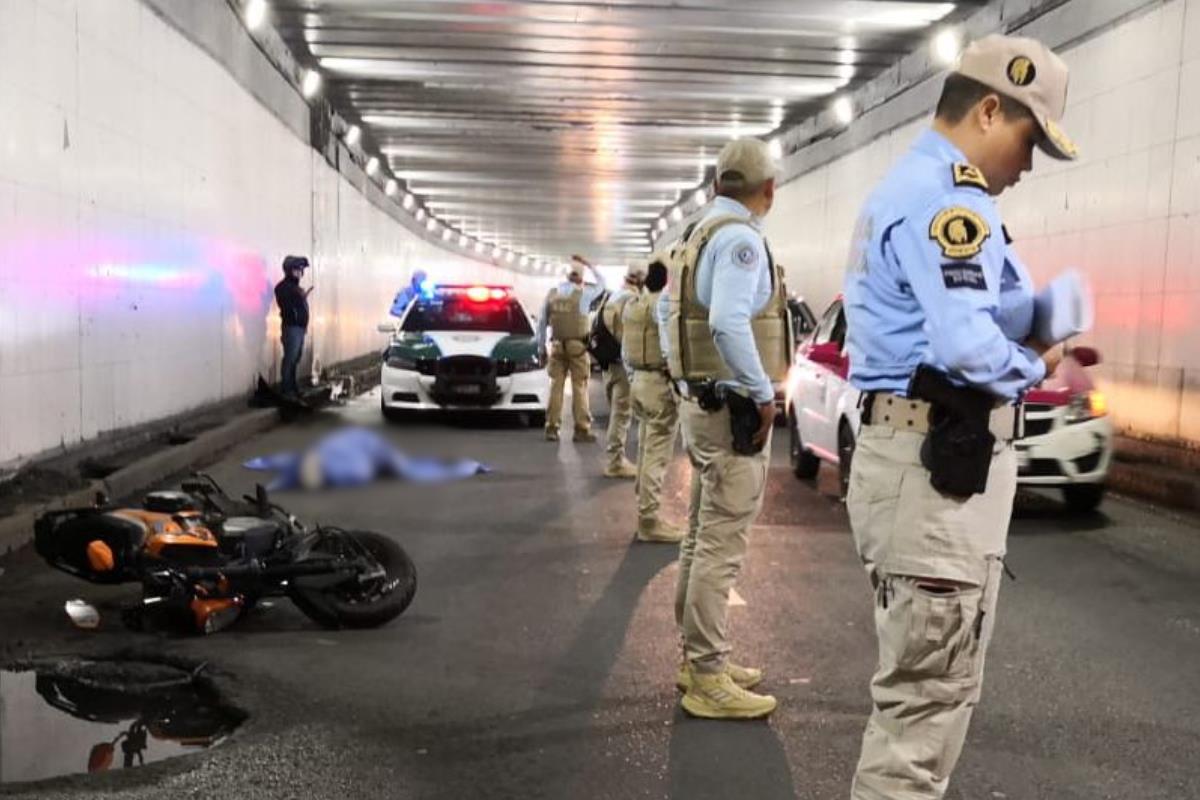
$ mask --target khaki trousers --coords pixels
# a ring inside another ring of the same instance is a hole
[[[730,649],[727,633],[728,596],[739,572],[747,549],[749,530],[762,505],[770,452],[770,437],[761,453],[748,457],[733,452],[729,411],[707,412],[691,401],[681,401],[679,406],[686,446],[693,470],[688,532],[681,544],[679,576],[676,595],[676,618],[683,640],[685,658],[696,672],[718,673],[724,670]]]
[[[618,466],[624,457],[632,417],[630,380],[624,364],[618,361],[610,365],[604,372],[605,390],[610,411],[606,439],[606,451],[610,466]]]
[[[574,425],[576,430],[591,430],[591,417],[589,407],[588,385],[590,374],[590,360],[584,343],[578,340],[552,342],[548,362],[548,371],[551,381],[549,404],[547,411],[546,426],[547,430],[556,430],[561,426],[564,390],[566,378],[570,376],[572,386]]]
[[[678,400],[665,372],[649,370],[635,370],[632,379],[632,399],[633,413],[639,421],[637,471],[635,490],[638,500],[639,529],[650,530],[658,519],[661,502],[661,494],[666,472],[674,453],[674,445],[679,426]]]
[[[986,493],[961,500],[934,491],[919,456],[923,435],[870,424],[861,430],[853,460],[847,505],[856,545],[873,587],[879,658],[871,684],[873,704],[851,793],[853,800],[930,800],[943,797],[964,743],[973,711],[980,697],[985,656],[993,632],[1008,529],[1016,486],[1016,457],[1010,444],[998,444],[990,468]]]

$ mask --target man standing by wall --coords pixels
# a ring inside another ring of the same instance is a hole
[[[682,543],[676,613],[684,643],[684,659],[676,683],[686,691],[681,704],[690,715],[718,719],[758,718],[772,713],[776,698],[748,691],[762,679],[761,671],[732,664],[727,631],[728,597],[746,553],[750,527],[762,506],[775,413],[773,382],[785,379],[792,347],[782,275],[770,255],[759,225],[774,203],[776,167],[765,142],[745,137],[726,144],[718,158],[715,186],[717,196],[671,257],[668,289],[660,303],[660,322],[665,318],[668,366],[684,399],[680,407],[685,442],[694,471],[689,530]]]
[[[845,283],[851,383],[864,393],[863,423],[852,464],[847,504],[856,544],[874,590],[879,659],[871,685],[874,708],[866,729],[852,791],[854,800],[933,799],[944,796],[980,695],[984,661],[994,624],[1017,473],[1013,441],[1019,409],[1012,402],[1056,368],[1062,352],[1030,338],[1033,289],[1026,271],[1006,258],[1006,236],[994,198],[1031,168],[1034,145],[1057,159],[1073,159],[1076,149],[1059,127],[1066,103],[1068,68],[1050,49],[1032,39],[988,35],[965,49],[955,70],[947,77],[932,125],[874,190],[860,215]]]
[[[606,438],[606,451],[607,461],[603,475],[612,478],[634,478],[637,474],[637,467],[626,457],[626,444],[632,417],[630,376],[625,362],[620,357],[604,368],[605,389],[610,412]],[[645,268],[640,265],[630,265],[627,270],[622,288],[605,300],[600,310],[601,320],[618,345],[623,340],[623,314],[627,304],[639,295],[645,278]]]
[[[635,490],[638,508],[638,524],[636,537],[639,541],[677,543],[684,537],[684,531],[661,517],[661,494],[666,472],[672,458],[678,430],[678,404],[667,370],[655,310],[667,279],[667,269],[661,258],[651,258],[644,283],[644,289],[626,304],[623,312],[622,339],[623,359],[631,371],[632,410],[639,423],[638,449]]]
[[[309,319],[308,296],[313,288],[301,289],[300,282],[309,263],[307,257],[290,255],[285,257],[282,266],[285,277],[277,284],[274,291],[281,318],[281,335],[283,350],[281,369],[281,390],[284,395],[296,397],[299,393],[296,373],[302,354]]]
[[[548,360],[551,388],[546,417],[545,439],[558,442],[566,377],[570,375],[573,395],[574,442],[595,442],[597,437],[591,431],[588,386],[591,366],[586,346],[589,332],[588,313],[591,305],[607,288],[603,277],[583,256],[575,255],[568,270],[567,279],[548,293],[538,320],[537,341],[540,356],[544,362]],[[597,282],[586,286],[583,280],[584,267],[591,270]],[[548,353],[546,344],[547,324],[550,328],[552,342]]]

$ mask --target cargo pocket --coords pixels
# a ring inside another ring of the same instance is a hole
[[[852,464],[846,504],[852,531],[861,556],[869,562],[879,563],[882,552],[887,546],[895,526],[896,510],[906,469],[880,451],[890,440],[871,435],[874,429],[868,426],[859,441]],[[887,428],[885,433],[893,432]]]
[[[910,685],[913,693],[939,703],[958,703],[971,699],[977,685],[977,663],[980,652],[978,628],[981,591],[979,587],[965,586],[941,592],[921,588],[915,578],[892,576],[881,580],[876,613],[879,617],[880,653],[882,665],[890,670],[893,683]]]

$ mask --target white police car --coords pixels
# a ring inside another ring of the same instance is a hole
[[[1019,485],[1060,487],[1067,505],[1074,511],[1092,511],[1102,500],[1113,447],[1113,432],[1104,395],[1096,389],[1086,370],[1100,359],[1092,348],[1074,348],[1052,377],[1026,394],[1024,408],[1024,436],[1016,442]],[[844,349],[847,324],[840,297],[830,305],[811,336],[799,345],[787,382],[785,410],[790,436],[790,458],[794,474],[801,479],[815,478],[822,460],[839,467],[843,497],[848,487],[850,465],[860,424],[859,393],[847,380],[849,365]]]
[[[539,362],[534,329],[528,315],[509,287],[484,285],[431,285],[412,302],[398,323],[378,326],[392,335],[383,359],[381,378],[383,416],[393,420],[409,412],[457,410],[523,413],[531,426],[543,427],[549,388],[548,370]]]

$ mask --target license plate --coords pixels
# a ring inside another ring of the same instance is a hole
[[[455,386],[455,392],[459,394],[477,395],[482,394],[482,386],[475,384],[463,384]]]

